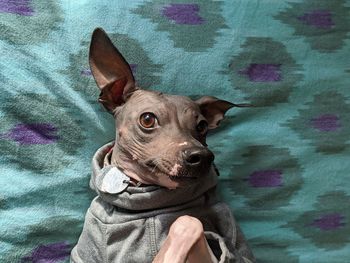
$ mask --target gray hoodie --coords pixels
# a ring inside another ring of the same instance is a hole
[[[232,215],[228,206],[216,199],[215,188],[217,181],[217,175],[213,168],[209,175],[204,177],[198,182],[187,187],[171,190],[158,186],[142,186],[138,187],[131,185],[128,177],[115,167],[110,166],[110,156],[113,142],[100,148],[93,157],[92,165],[93,171],[89,186],[96,191],[98,195],[92,202],[90,207],[87,211],[83,231],[78,242],[71,252],[71,262],[78,263],[107,263],[152,262],[159,250],[167,235],[171,224],[179,217],[183,215],[188,215],[198,218],[203,224],[206,238],[211,249],[213,262],[240,262],[245,263],[256,262],[248,247],[240,230]]]

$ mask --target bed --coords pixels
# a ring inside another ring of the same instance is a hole
[[[219,129],[209,135],[208,144],[216,155],[215,162],[220,171],[218,193],[231,207],[256,257],[258,262],[289,263],[295,262],[342,263],[350,262],[350,99],[350,39],[350,0],[230,0],[220,1],[180,0],[90,1],[46,0],[0,0],[0,161],[0,262],[19,262],[48,263],[69,262],[69,255],[81,232],[85,213],[95,193],[89,189],[91,157],[99,147],[114,139],[114,120],[97,102],[98,91],[88,66],[88,48],[92,30],[97,27],[103,27],[131,65],[139,86],[164,92],[186,95],[196,98],[203,95],[210,95],[237,103],[250,103],[255,107],[231,109]]]

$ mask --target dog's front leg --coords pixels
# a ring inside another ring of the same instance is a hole
[[[162,263],[166,262],[177,263],[183,263],[187,262],[192,263],[212,263],[212,254],[209,247],[205,237],[203,227],[201,222],[196,218],[188,216],[180,216],[171,226],[168,235],[158,254],[157,255],[152,263]]]

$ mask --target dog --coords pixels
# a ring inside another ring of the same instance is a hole
[[[71,262],[78,263],[117,262],[164,262],[168,263],[199,262],[256,262],[228,206],[217,200],[215,192],[218,174],[213,164],[214,154],[207,148],[206,137],[208,131],[217,127],[227,111],[234,106],[245,106],[206,96],[194,101],[188,97],[165,94],[157,91],[143,90],[137,86],[130,66],[102,29],[98,28],[93,32],[90,48],[89,59],[91,71],[100,91],[99,101],[116,119],[116,140],[100,148],[92,159],[93,172],[89,186],[99,194],[92,202],[87,212],[82,233],[78,242],[71,252]]]

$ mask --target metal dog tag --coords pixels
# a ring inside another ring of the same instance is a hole
[[[112,194],[117,194],[122,192],[128,187],[130,180],[130,178],[123,173],[117,168],[113,166],[107,166],[102,169],[98,179],[97,182],[97,188],[102,192]]]

